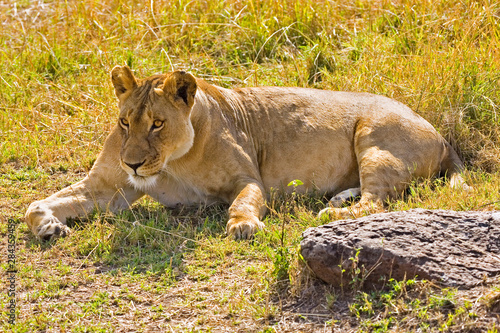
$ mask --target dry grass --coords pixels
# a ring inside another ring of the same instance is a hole
[[[457,148],[469,168],[466,177],[475,190],[466,196],[437,182],[416,182],[402,199],[388,203],[391,210],[419,207],[455,209],[500,209],[500,120],[498,115],[500,102],[500,4],[490,1],[273,1],[265,0],[191,1],[144,1],[133,4],[123,1],[0,1],[0,220],[20,219],[31,201],[42,198],[83,177],[90,168],[115,120],[117,108],[108,73],[115,64],[129,64],[140,77],[182,68],[224,87],[259,85],[303,86],[339,90],[364,91],[386,95],[409,105],[429,121]],[[5,279],[0,280],[0,330],[95,332],[113,331],[312,332],[350,331],[498,332],[498,286],[488,286],[469,291],[442,290],[427,282],[417,281],[413,286],[396,284],[374,294],[352,289],[340,291],[324,285],[303,269],[298,254],[301,231],[320,222],[313,215],[325,203],[319,198],[278,197],[271,203],[266,232],[258,235],[253,242],[233,242],[224,238],[225,207],[209,207],[194,211],[170,212],[146,198],[131,211],[115,216],[97,213],[88,221],[75,221],[73,236],[47,244],[36,241],[23,223],[18,226],[17,326],[7,326]],[[6,236],[1,242],[2,256],[6,256]],[[6,223],[0,224],[0,233],[7,235]]]

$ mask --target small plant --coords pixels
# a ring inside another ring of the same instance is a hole
[[[296,191],[297,187],[303,185],[303,182],[299,180],[294,180],[288,184],[289,187],[293,186],[292,194],[290,199],[285,205],[285,214],[281,220],[281,229],[279,235],[279,246],[275,249],[274,266],[274,274],[279,284],[288,283],[290,280],[289,274],[289,270],[292,258],[290,253],[289,248],[285,243],[286,232],[285,228],[286,224],[291,217],[292,209],[296,205],[295,201],[297,197],[297,193]]]
[[[356,248],[355,251],[354,256],[350,257],[349,260],[351,262],[350,267],[350,271],[348,272],[351,278],[351,280],[349,283],[353,291],[358,291],[361,289],[366,278],[365,274],[365,270],[364,266],[359,266],[359,255],[362,249],[363,248]]]

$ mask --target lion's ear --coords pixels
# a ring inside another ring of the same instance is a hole
[[[133,89],[137,87],[137,82],[131,70],[128,66],[115,66],[111,72],[111,79],[115,89],[116,96],[121,99],[127,95],[124,95],[130,93]]]
[[[197,87],[196,80],[192,75],[183,71],[173,71],[175,72],[169,73],[164,81],[163,87],[163,91],[169,98],[173,102],[176,107],[186,107],[191,108],[194,103],[194,99]]]

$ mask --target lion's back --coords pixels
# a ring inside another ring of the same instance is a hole
[[[284,187],[294,179],[305,180],[304,190],[316,189],[332,192],[359,185],[359,172],[355,146],[356,134],[362,123],[364,131],[373,132],[385,132],[389,135],[400,132],[398,137],[406,137],[417,136],[416,141],[420,140],[418,132],[436,133],[431,125],[405,105],[387,97],[367,93],[341,92],[303,88],[261,87],[240,89],[236,90],[240,98],[252,100],[247,105],[244,116],[250,124],[247,130],[255,146],[261,177],[266,187]],[[431,140],[435,141],[434,133]]]

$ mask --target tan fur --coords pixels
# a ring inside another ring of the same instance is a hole
[[[322,213],[337,216],[355,216],[383,209],[384,200],[400,195],[414,177],[427,177],[447,173],[451,177],[453,186],[466,186],[459,174],[463,166],[456,153],[428,122],[402,104],[388,98],[364,93],[335,92],[300,88],[261,87],[229,90],[214,86],[183,72],[158,75],[142,80],[136,79],[129,68],[116,66],[110,73],[119,102],[119,121],[110,134],[93,168],[85,179],[43,200],[32,203],[26,214],[26,222],[37,236],[45,238],[67,234],[66,218],[85,215],[96,206],[113,211],[126,208],[146,193],[167,206],[198,204],[220,201],[230,204],[227,233],[236,238],[248,238],[264,226],[261,220],[265,212],[266,193],[271,188],[290,190],[286,185],[297,178],[305,184],[296,188],[300,192],[314,191],[337,194]],[[341,208],[342,202],[361,193],[361,200],[351,207]]]

